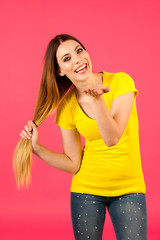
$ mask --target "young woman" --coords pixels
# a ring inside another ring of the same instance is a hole
[[[71,212],[74,235],[76,240],[82,240],[86,239],[97,240],[102,240],[103,229],[106,211],[106,206],[111,218],[117,239],[120,240],[136,239],[147,240],[146,189],[141,163],[139,143],[138,120],[136,106],[136,98],[138,93],[133,80],[128,74],[123,72],[111,73],[104,71],[95,73],[92,69],[92,64],[89,54],[81,42],[72,36],[65,34],[61,34],[52,39],[47,48],[44,60],[44,66],[37,103],[33,120],[29,120],[20,134],[21,139],[15,151],[13,166],[15,171],[18,186],[29,183],[31,167],[31,151],[50,165],[56,168],[73,174],[71,189]],[[57,108],[57,113],[55,121],[59,126],[62,135],[63,145],[63,153],[57,153],[43,146],[39,143],[38,132],[38,126]],[[82,151],[80,133],[85,139],[85,145]]]

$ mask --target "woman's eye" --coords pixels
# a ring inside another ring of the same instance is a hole
[[[66,60],[70,58],[68,57],[67,57],[64,59],[64,62],[69,60]]]
[[[82,50],[84,49],[80,48],[76,51],[79,52],[84,51]],[[79,51],[80,50],[82,51]]]

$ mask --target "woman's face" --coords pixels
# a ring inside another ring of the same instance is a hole
[[[60,69],[59,71],[59,75],[63,76],[66,75],[73,83],[73,84],[84,80],[90,77],[92,72],[92,65],[90,57],[87,51],[84,49],[82,47],[77,41],[72,40],[68,40],[66,41],[61,43],[57,50],[57,51],[56,55],[58,64]]]

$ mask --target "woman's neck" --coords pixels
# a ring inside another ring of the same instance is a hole
[[[84,89],[91,88],[95,88],[102,87],[103,85],[103,72],[99,72],[97,73],[92,73],[92,76],[85,81],[84,83],[79,86],[75,86],[76,93],[77,97],[82,97],[80,96],[86,95],[82,92]]]

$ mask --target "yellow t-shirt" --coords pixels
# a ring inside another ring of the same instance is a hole
[[[85,193],[103,196],[117,196],[129,193],[137,192],[146,193],[146,188],[141,164],[141,160],[139,144],[139,129],[136,105],[136,98],[139,93],[135,87],[133,79],[125,72],[112,73],[101,71],[103,74],[103,86],[109,86],[112,90],[104,95],[104,98],[109,111],[113,100],[120,95],[130,92],[136,92],[130,117],[127,125],[119,141],[116,145],[109,147],[105,144],[100,134],[96,120],[89,118],[83,111],[77,101],[74,87],[67,93],[61,102],[58,107],[56,116],[54,120],[60,127],[67,129],[77,129],[80,134],[85,138],[85,145],[83,151],[82,163],[79,171],[73,175],[71,187],[71,192]]]

